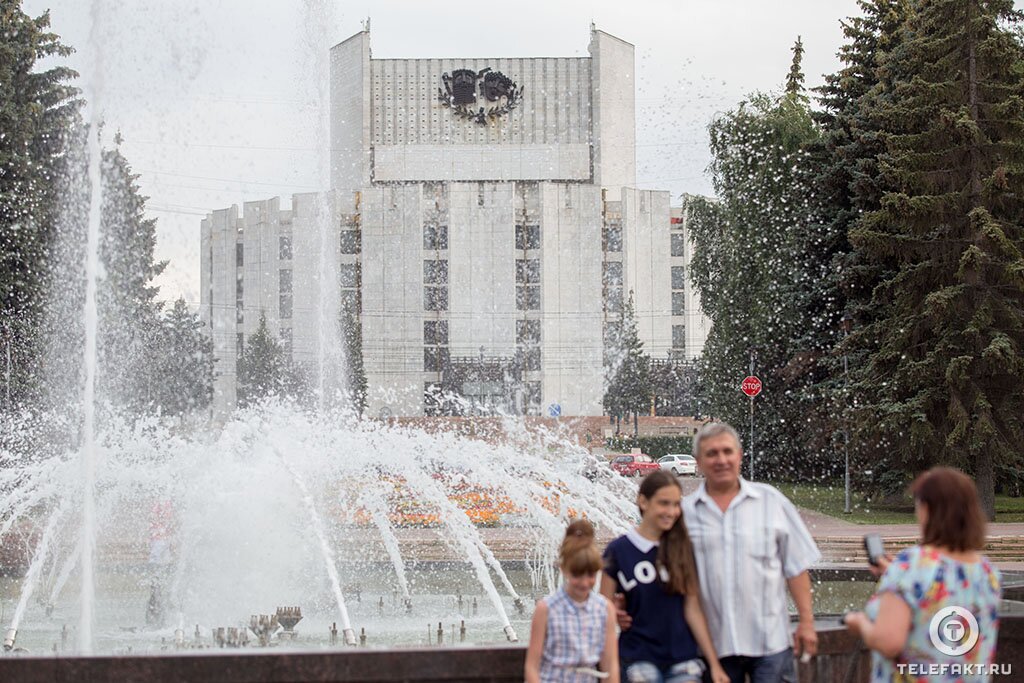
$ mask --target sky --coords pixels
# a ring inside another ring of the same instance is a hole
[[[638,186],[671,191],[675,205],[681,192],[711,194],[707,124],[754,91],[779,91],[787,74],[796,37],[802,36],[807,86],[816,86],[840,65],[835,55],[842,42],[841,18],[857,14],[856,0],[635,0],[631,1],[521,0],[509,3],[424,2],[420,0],[277,0],[271,3],[232,0],[23,0],[23,10],[34,16],[50,9],[53,30],[76,51],[69,61],[101,116],[109,143],[118,130],[123,138],[121,149],[137,174],[149,215],[158,219],[156,257],[170,263],[157,282],[162,300],[182,298],[195,309],[199,304],[200,221],[207,212],[247,201],[325,189],[320,161],[326,143],[319,136],[321,77],[329,48],[360,30],[369,16],[373,58],[586,56],[590,24],[636,45]]]

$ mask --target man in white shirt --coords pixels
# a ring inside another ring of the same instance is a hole
[[[809,567],[822,556],[792,503],[773,486],[744,480],[740,475],[742,449],[736,430],[722,422],[705,425],[694,438],[694,452],[705,482],[683,500],[684,519],[694,547],[702,600],[712,640],[723,666],[734,683],[742,683],[748,674],[752,683],[796,681],[793,655],[815,656],[817,649],[817,635],[814,627]],[[787,587],[796,605],[800,620],[791,641],[786,596]]]

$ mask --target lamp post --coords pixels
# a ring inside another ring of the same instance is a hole
[[[843,333],[843,368],[844,390],[844,412],[843,423],[845,468],[844,479],[844,513],[849,515],[852,511],[851,506],[851,487],[849,445],[848,405],[849,401],[848,372],[848,351],[845,343],[852,327],[853,317],[845,312],[840,322]]]

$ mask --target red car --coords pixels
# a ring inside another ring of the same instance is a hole
[[[611,468],[620,475],[627,477],[641,477],[645,476],[649,473],[660,469],[660,465],[649,456],[641,453],[642,454],[628,454],[618,455],[613,458],[611,464]]]

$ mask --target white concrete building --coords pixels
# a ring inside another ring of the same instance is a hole
[[[694,358],[700,353],[708,327],[685,273],[690,259],[683,209],[670,207],[669,192],[636,189],[634,46],[602,31],[592,30],[588,58],[372,59],[369,32],[359,33],[331,49],[331,232],[328,243],[314,225],[315,196],[295,196],[291,210],[281,210],[277,198],[211,213],[203,222],[202,312],[211,326],[219,362],[215,404],[222,411],[234,406],[234,359],[262,313],[298,363],[313,365],[318,357],[317,310],[333,310],[318,299],[320,291],[333,292],[360,311],[370,414],[417,415],[453,409],[435,399],[439,392],[458,394],[475,410],[499,409],[528,414],[601,415],[606,341],[632,291],[642,341],[652,358]],[[318,260],[326,255],[335,260],[328,271],[339,286],[320,288],[316,280]]]

